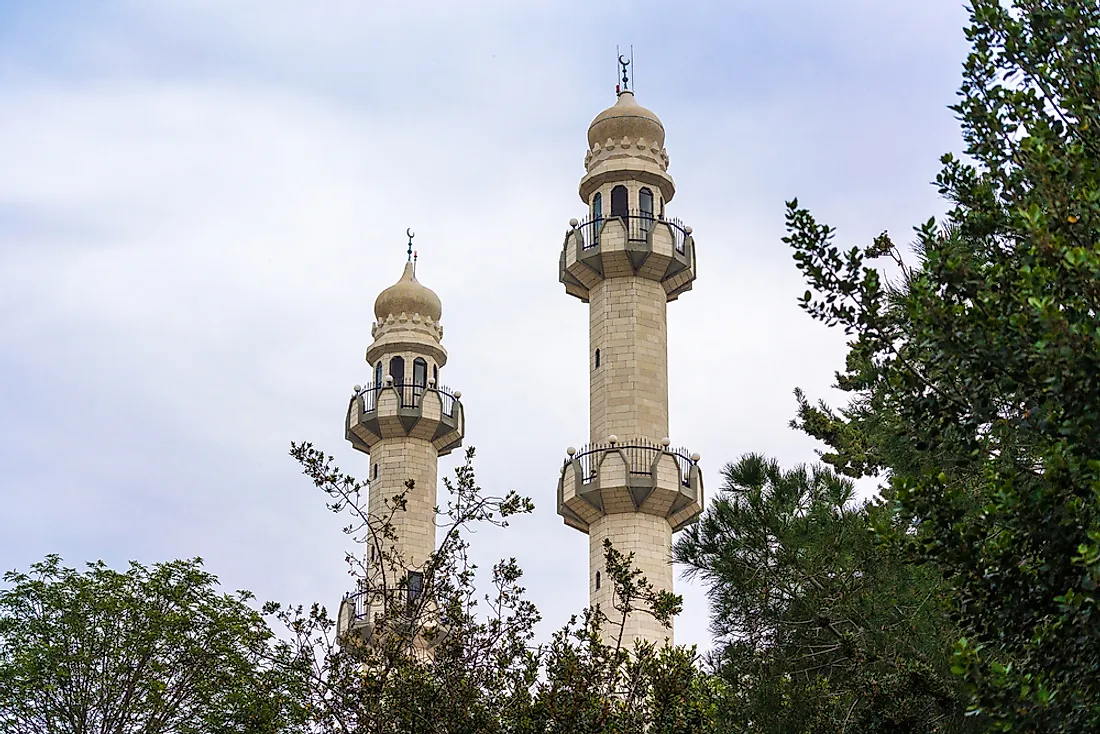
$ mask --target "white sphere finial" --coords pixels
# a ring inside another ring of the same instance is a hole
[[[574,456],[577,452],[576,448],[572,446],[569,446],[566,450],[567,455],[571,456],[570,457]]]
[[[429,387],[434,387],[437,381],[433,378],[428,378],[427,383]]]
[[[572,218],[569,220],[569,224],[571,228],[576,228],[579,224],[579,220],[576,218]]]
[[[700,461],[701,457],[699,453],[693,453],[691,456],[692,461],[696,463]]]
[[[608,436],[608,442],[613,445],[617,443],[618,439],[617,435],[612,434]]]
[[[693,229],[690,225],[686,225],[684,228],[685,233],[689,235],[692,234]]]
[[[461,391],[455,391],[454,394],[455,399],[461,399],[462,394]]]
[[[361,392],[362,388],[362,386],[358,384],[357,384],[353,386],[353,392],[357,394],[357,393]]]
[[[663,437],[661,441],[661,445],[665,448],[667,448],[670,444],[670,438],[666,436],[667,437]]]
[[[393,376],[391,375],[386,375],[384,381],[387,386],[393,384],[394,380]]]

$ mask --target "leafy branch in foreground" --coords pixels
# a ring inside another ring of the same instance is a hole
[[[955,669],[970,691],[972,712],[987,715],[998,730],[1089,732],[1100,730],[1100,619],[1095,612],[1100,581],[1100,251],[1100,35],[1100,5],[1082,0],[1020,0],[1009,7],[996,0],[973,0],[967,36],[972,45],[956,107],[971,164],[946,155],[936,184],[952,206],[942,227],[931,221],[917,228],[916,262],[895,285],[884,286],[870,261],[884,254],[902,255],[887,239],[842,253],[833,243],[834,232],[793,201],[788,205],[788,241],[810,288],[802,302],[810,315],[853,336],[839,386],[854,397],[841,412],[801,400],[798,425],[829,444],[825,459],[850,475],[884,472],[899,513],[913,524],[908,544],[915,557],[934,563],[949,582],[962,633],[955,646]]]

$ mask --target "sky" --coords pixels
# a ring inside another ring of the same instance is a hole
[[[75,567],[99,558],[114,566],[200,556],[228,589],[250,589],[261,600],[326,604],[333,613],[348,588],[342,524],[288,454],[290,441],[310,440],[351,473],[365,476],[369,460],[343,440],[350,387],[371,380],[365,360],[376,294],[400,277],[408,227],[415,229],[419,279],[440,295],[449,361],[439,380],[462,393],[479,484],[490,494],[516,490],[534,499],[535,513],[472,537],[474,558],[486,570],[499,558],[517,557],[545,639],[587,604],[587,539],[556,516],[555,491],[565,448],[588,440],[587,309],[558,283],[558,260],[569,219],[586,213],[577,193],[590,120],[614,101],[616,47],[634,49],[636,99],[662,117],[677,192],[667,211],[693,227],[699,267],[694,289],[668,307],[671,442],[701,454],[708,497],[719,490],[721,466],[752,450],[777,457],[784,466],[815,461],[818,444],[787,426],[795,411],[794,388],[835,403],[834,372],[843,366],[844,335],[814,322],[797,305],[804,287],[783,238],[784,202],[795,197],[838,231],[838,245],[863,246],[882,230],[907,243],[914,226],[947,210],[932,184],[941,154],[962,150],[952,105],[965,53],[965,9],[959,0],[739,0],[592,4],[567,0],[385,3],[344,0],[105,0],[98,2],[0,0],[0,570],[21,569],[53,552]],[[677,578],[686,606],[676,625],[676,642],[709,646],[705,588]],[[458,451],[440,461],[441,476],[462,460]]]

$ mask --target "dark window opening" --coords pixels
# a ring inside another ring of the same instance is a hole
[[[423,576],[422,572],[410,571],[407,577],[408,603],[413,604],[419,597],[423,590]]]
[[[381,360],[375,365],[375,377],[374,375],[375,388],[380,387],[382,382],[383,376],[383,364]]]
[[[438,387],[438,367],[435,365],[433,365],[432,370],[432,379]]]
[[[595,368],[599,369],[601,362],[601,358],[600,349],[597,348],[595,351],[594,358],[595,364]]]
[[[602,219],[602,194],[598,191],[593,198],[592,207],[592,217],[594,220],[598,220]]]
[[[597,571],[595,577],[595,590],[599,590],[601,586],[601,575],[600,571]]]
[[[627,188],[622,185],[616,185],[611,192],[611,217],[625,217],[628,213],[628,195]]]
[[[413,393],[414,401],[419,402],[419,399],[423,392],[427,381],[427,362],[422,358],[416,358],[413,363]]]
[[[654,209],[654,201],[652,191],[647,188],[642,188],[639,193],[639,206],[642,218],[642,228],[647,235],[652,227]]]
[[[393,380],[394,384],[399,386],[404,384],[405,380],[405,367],[404,360],[401,356],[396,356],[391,358],[389,366],[389,373]]]
[[[378,476],[378,465],[376,462],[373,466],[372,473],[372,478],[377,480]]]

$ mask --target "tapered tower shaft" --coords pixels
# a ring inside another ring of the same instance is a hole
[[[398,615],[425,617],[416,610],[416,599],[424,590],[425,565],[436,548],[437,460],[462,444],[464,433],[464,412],[459,393],[450,391],[439,383],[439,374],[448,359],[442,344],[441,304],[434,292],[417,282],[410,244],[410,259],[400,280],[377,297],[375,308],[374,338],[365,355],[374,379],[365,386],[356,385],[347,413],[346,436],[354,448],[370,455],[368,508],[371,522],[365,533],[365,575],[360,588],[346,597],[340,609],[341,632],[357,631],[364,639],[372,639],[380,615],[396,620]],[[413,647],[428,651],[432,640],[415,638]]]
[[[691,288],[695,275],[695,245],[690,228],[665,215],[665,205],[676,193],[664,147],[664,128],[655,114],[637,104],[631,91],[620,91],[615,105],[596,116],[589,128],[585,175],[580,182],[580,196],[590,210],[584,221],[571,220],[561,255],[559,276],[568,293],[590,304],[590,443],[579,450],[570,448],[558,486],[558,509],[566,524],[590,535],[590,601],[606,618],[603,634],[608,641],[643,639],[658,643],[673,637],[672,628],[663,626],[644,610],[623,615],[624,604],[606,573],[604,540],[624,554],[633,554],[633,564],[656,589],[672,591],[671,534],[698,518],[703,504],[703,483],[697,455],[672,447],[668,434],[667,304]]]

